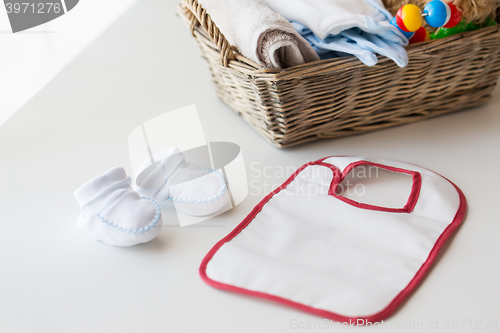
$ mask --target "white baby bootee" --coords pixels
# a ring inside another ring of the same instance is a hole
[[[226,183],[223,176],[220,172],[199,166],[186,162],[183,154],[177,148],[173,148],[153,156],[153,162],[150,160],[145,161],[138,169],[138,176],[134,185],[134,189],[142,195],[153,199],[159,203],[166,202],[174,205],[176,209],[188,215],[197,216],[204,216],[212,214],[223,208],[229,200],[229,196]]]
[[[123,168],[116,167],[89,181],[74,192],[74,196],[80,205],[81,213],[77,221],[78,226],[93,238],[115,246],[130,246],[151,241],[159,234],[162,222],[160,208],[154,200],[147,198],[142,198],[130,187],[130,179]]]

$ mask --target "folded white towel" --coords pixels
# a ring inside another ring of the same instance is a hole
[[[200,2],[210,15],[231,45],[237,48],[239,52],[252,61],[267,67],[285,68],[313,61],[318,61],[319,57],[306,40],[297,33],[291,23],[268,7],[262,0],[200,0]]]
[[[81,213],[77,221],[78,226],[92,237],[110,245],[121,246],[130,246],[150,241],[159,234],[162,222],[160,208],[154,201],[148,198],[142,198],[130,188],[130,179],[126,174],[124,168],[116,167],[86,183],[73,193],[81,208]]]
[[[217,171],[194,165],[185,161],[184,155],[176,148],[172,148],[168,150],[153,156],[153,161],[149,160],[145,161],[138,169],[138,176],[134,185],[134,189],[143,196],[149,197],[160,203],[165,202],[174,205],[176,209],[188,215],[197,216],[206,216],[215,213],[224,207],[230,201],[226,183],[221,173]]]

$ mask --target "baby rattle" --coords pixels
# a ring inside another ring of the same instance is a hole
[[[413,43],[430,40],[430,35],[426,28],[423,26],[424,20],[429,26],[437,28],[452,28],[458,25],[462,18],[462,13],[454,4],[441,0],[434,0],[425,5],[423,12],[421,10],[418,6],[411,4],[406,5],[400,8],[391,22],[391,24],[395,26]]]

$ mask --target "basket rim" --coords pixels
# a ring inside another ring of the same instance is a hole
[[[300,76],[301,72],[307,73],[311,68],[317,69],[320,67],[328,68],[335,67],[336,70],[340,70],[345,67],[352,69],[355,67],[367,67],[354,56],[339,57],[310,62],[287,68],[267,68],[250,60],[240,53],[236,49],[232,49],[236,58],[228,62],[228,67],[248,75],[257,76],[261,78],[276,79],[291,76],[296,77]],[[464,39],[474,39],[498,33],[500,39],[500,24],[483,28],[473,31],[459,33],[445,38],[416,43],[405,47],[409,56],[415,54],[430,55],[437,52],[441,49],[447,49],[452,48],[454,44],[464,42]],[[196,26],[193,31],[195,37],[202,38],[204,43],[216,52],[218,48],[201,26]],[[190,21],[186,13],[188,9],[179,4],[177,13],[189,27]],[[389,58],[378,55],[379,62],[391,61]],[[219,53],[217,56],[221,57]]]

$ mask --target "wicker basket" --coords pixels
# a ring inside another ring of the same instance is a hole
[[[370,68],[354,57],[329,59],[285,69],[265,68],[245,58],[233,49],[202,6],[195,0],[183,0],[177,11],[188,25],[201,48],[202,55],[207,59],[219,97],[239,114],[273,145],[282,148],[324,138],[332,138],[367,132],[392,126],[404,124],[483,104],[489,101],[500,74],[500,26],[494,26],[408,47],[409,65],[402,69],[386,57],[379,57],[379,64]]]

